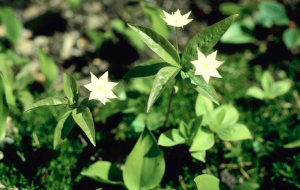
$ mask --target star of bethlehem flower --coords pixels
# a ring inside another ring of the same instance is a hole
[[[224,62],[216,60],[216,57],[217,51],[216,51],[212,53],[207,56],[205,56],[202,52],[197,49],[198,59],[190,62],[195,66],[196,70],[195,71],[195,75],[202,75],[204,79],[208,84],[210,77],[222,78],[222,77],[217,70],[217,68]]]
[[[192,19],[188,19],[189,16],[191,12],[190,10],[187,14],[183,15],[181,15],[180,11],[178,8],[177,10],[174,14],[174,11],[172,14],[166,13],[168,12],[163,11],[165,18],[162,19],[169,25],[176,27],[184,27],[182,26],[186,25],[192,21]]]
[[[100,100],[104,105],[111,100],[108,99],[113,99],[118,97],[112,92],[112,90],[118,83],[108,81],[108,71],[107,71],[99,78],[97,78],[93,73],[89,73],[91,74],[91,83],[84,85],[84,87],[91,91],[90,95],[89,100],[96,99]]]

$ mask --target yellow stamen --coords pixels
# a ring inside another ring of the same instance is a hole
[[[207,63],[206,65],[205,63],[203,67],[205,68],[203,69],[205,69],[209,68],[208,67]]]
[[[101,91],[104,89],[101,87],[99,87],[98,90]]]

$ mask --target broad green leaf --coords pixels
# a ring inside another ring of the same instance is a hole
[[[66,73],[64,75],[64,92],[66,96],[67,96],[70,101],[75,103],[77,101],[78,97],[78,95],[79,91],[77,86],[76,81],[70,74]]]
[[[165,67],[163,67],[163,68],[159,70],[153,82],[151,92],[148,100],[147,107],[147,111],[148,113],[151,107],[155,102],[161,94],[165,89],[165,88],[169,86],[172,81],[176,76],[180,70],[182,68],[180,68],[169,66]]]
[[[262,86],[265,92],[269,93],[270,90],[274,82],[274,80],[270,72],[269,71],[265,71],[262,76],[261,81]]]
[[[295,141],[294,141],[290,143],[284,145],[283,147],[286,148],[296,148],[300,147],[300,139]]]
[[[203,125],[207,125],[209,123],[211,116],[211,115],[213,111],[213,105],[212,101],[207,98],[204,96],[200,94],[198,94],[198,95],[195,106],[195,111],[197,116],[203,116],[203,120],[202,123]]]
[[[265,27],[270,27],[275,24],[276,25],[287,25],[289,21],[286,11],[284,6],[278,2],[274,1],[265,1],[260,3],[259,4],[259,10],[256,15],[255,13],[255,18],[257,21],[259,23]]]
[[[175,66],[179,66],[180,59],[178,54],[176,50],[172,44],[166,39],[162,36],[151,29],[146,27],[141,26],[132,24],[128,24],[142,39],[150,49],[151,49],[165,61],[170,64]]]
[[[224,115],[225,116],[219,117],[222,118],[219,122],[218,120],[219,127],[218,125],[217,128],[211,129],[214,131],[218,130],[220,128],[235,124],[238,120],[239,116],[238,112],[233,106],[229,105],[223,105],[214,110],[213,115],[213,117],[216,121],[219,114],[220,115],[224,113]],[[223,113],[219,113],[222,112],[224,112]]]
[[[147,3],[141,3],[142,7],[147,19],[149,24],[153,30],[162,35],[163,37],[168,38],[169,34],[169,28],[165,21],[162,19],[163,15],[161,8],[153,5],[145,4]]]
[[[40,49],[38,49],[38,59],[42,73],[43,73],[46,79],[46,83],[47,85],[51,85],[56,79],[58,76],[58,68],[53,59],[48,55]]]
[[[2,76],[1,74],[0,77],[0,140],[1,140],[5,137],[6,131],[6,121],[8,114],[8,107],[5,94],[5,90],[3,81]]]
[[[193,142],[190,148],[190,152],[199,151],[204,151],[210,149],[214,144],[214,134],[210,132],[207,132],[200,128],[197,133],[193,140]]]
[[[68,3],[71,9],[75,10],[79,8],[81,4],[81,0],[67,0]]]
[[[82,106],[79,107],[72,110],[72,114],[73,118],[78,126],[81,128],[88,138],[93,145],[96,146],[95,135],[95,129],[93,120],[92,115],[88,107]]]
[[[191,152],[191,155],[192,157],[205,163],[206,151],[200,151],[196,152]]]
[[[24,111],[26,112],[29,111],[29,110],[45,106],[58,106],[62,105],[67,106],[68,104],[68,100],[64,98],[56,97],[48,97],[50,98],[46,98],[38,101],[32,105],[27,108],[28,109]]]
[[[220,127],[217,132],[217,134],[219,137],[221,139],[225,141],[234,141],[247,139],[251,139],[252,137],[251,133],[250,132],[246,126],[238,123],[233,125],[225,127]]]
[[[208,98],[214,102],[214,103],[219,104],[218,98],[214,89],[211,85],[207,84],[204,79],[200,76],[198,76],[194,75],[193,71],[190,70],[190,71],[186,73],[182,71],[181,73],[181,77],[191,86],[199,93],[204,96]]]
[[[197,48],[203,53],[206,55],[208,54],[215,44],[219,41],[222,36],[227,30],[233,22],[234,22],[238,15],[233,15],[215,24],[210,26],[196,34],[188,43],[182,55],[182,65],[185,66],[189,64],[191,65],[191,63],[190,62],[197,59]]]
[[[211,118],[213,118],[210,121],[209,126],[210,130],[214,132],[216,132],[222,125],[222,123],[224,119],[226,112],[226,111],[222,106],[221,108],[214,110],[214,111]]]
[[[265,96],[263,91],[259,87],[253,86],[251,87],[247,90],[246,95],[251,96],[258,99],[263,100]]]
[[[135,67],[126,73],[123,78],[126,79],[141,77],[146,77],[155,75],[161,68],[168,66],[168,64],[162,60],[160,59],[151,59],[147,61],[146,61]]]
[[[59,120],[55,129],[54,134],[54,143],[53,145],[55,150],[60,144],[62,144],[64,142],[67,136],[70,132],[74,125],[75,124],[74,121],[71,116],[72,111],[67,111]]]
[[[232,190],[254,190],[259,188],[259,184],[254,182],[244,182],[244,183],[239,185]]]
[[[14,44],[18,44],[22,36],[23,31],[23,27],[21,22],[19,21],[14,12],[10,7],[3,7],[1,8],[0,9],[0,22],[4,25],[5,29],[5,35],[9,41],[13,43]]]
[[[291,82],[289,81],[285,81],[284,80],[280,81],[274,82],[272,86],[271,87],[270,91],[270,95],[273,95],[275,97],[280,96],[286,93],[290,90],[291,86]]]
[[[123,185],[122,178],[122,171],[115,165],[110,162],[106,161],[98,161],[93,164],[87,169],[80,173],[83,175],[91,178],[99,182],[103,183],[114,184],[118,184]]]
[[[197,186],[197,189],[200,190],[219,190],[219,179],[215,177],[212,175],[207,174],[203,174],[198,176],[194,179],[194,180]]]
[[[149,130],[145,127],[143,132],[139,138],[133,149],[127,158],[125,164],[123,173],[123,177],[126,187],[131,190],[150,189],[154,188],[159,185],[162,178],[164,174],[165,168],[165,163],[163,154],[157,145],[156,140]]]
[[[223,43],[240,44],[251,43],[255,41],[255,39],[249,32],[247,33],[243,30],[253,30],[255,25],[254,21],[251,19],[246,19],[241,21],[233,23],[222,37],[220,41]],[[250,28],[247,27],[247,22],[249,22]]]
[[[171,129],[161,134],[158,141],[158,145],[168,147],[174,146],[176,145],[185,143],[185,140],[181,135],[178,129]]]
[[[298,45],[298,41],[300,38],[300,34],[298,30],[294,28],[289,28],[287,29],[283,32],[283,34],[282,39],[286,46],[286,47],[290,49]]]

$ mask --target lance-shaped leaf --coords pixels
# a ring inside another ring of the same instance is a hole
[[[78,126],[81,128],[88,138],[93,145],[96,146],[95,135],[95,129],[93,120],[92,115],[88,107],[82,106],[79,107],[72,110],[72,114],[73,118]]]
[[[197,189],[200,190],[219,190],[219,179],[211,175],[207,174],[203,174],[201,175],[196,177],[194,180],[197,186]]]
[[[60,105],[67,106],[68,104],[68,100],[64,98],[56,97],[48,97],[50,98],[46,98],[38,101],[32,105],[28,107],[26,111],[24,112],[26,112],[33,109],[45,106],[62,106]]]
[[[154,75],[162,68],[168,66],[168,64],[164,61],[161,59],[151,59],[147,61],[146,61],[135,67],[128,72],[124,75],[124,79],[127,79],[141,77],[146,77]]]
[[[188,43],[182,55],[182,65],[186,66],[188,63],[189,65],[192,60],[197,60],[197,47],[203,54],[207,55],[214,45],[219,41],[222,36],[227,30],[233,22],[234,22],[238,15],[237,14],[229,17],[215,24],[210,26],[196,34]]]
[[[143,132],[139,138],[136,144],[126,160],[123,173],[123,177],[126,187],[131,190],[152,189],[159,185],[159,184],[162,179],[165,169],[165,163],[163,154],[157,145],[156,140],[149,130],[145,127]]]
[[[67,136],[70,132],[74,125],[75,124],[74,121],[71,116],[72,111],[67,111],[59,120],[55,129],[54,136],[54,149],[56,149],[56,147],[64,142]]]
[[[69,74],[65,73],[64,76],[64,91],[65,95],[69,98],[70,101],[75,103],[77,101],[78,97],[78,90],[79,92],[75,79]]]
[[[41,70],[44,75],[45,76],[47,85],[51,85],[56,79],[58,76],[58,68],[56,64],[52,58],[50,56],[40,49],[38,49],[38,58]]]
[[[181,72],[181,77],[191,86],[199,93],[213,101],[214,103],[219,104],[219,102],[215,91],[213,87],[207,83],[205,81],[201,76],[195,76],[191,70],[188,72]]]
[[[19,21],[14,12],[10,7],[1,7],[0,10],[0,20],[3,25],[4,25],[6,33],[5,31],[5,34],[6,36],[9,41],[15,44],[18,44],[22,36],[23,28],[22,23]]]
[[[85,176],[89,177],[99,182],[111,184],[118,184],[123,185],[122,178],[122,172],[120,169],[110,162],[106,161],[97,161],[97,162],[91,165],[88,169],[84,170],[81,174]]]
[[[155,102],[161,94],[165,89],[172,81],[176,76],[180,70],[181,68],[174,67],[170,66],[168,66],[159,70],[153,82],[151,92],[148,101],[147,108],[147,112],[149,111],[151,107]]]
[[[196,152],[191,152],[191,155],[192,157],[205,163],[206,151],[200,151]]]
[[[8,107],[5,94],[4,88],[4,84],[2,79],[2,75],[0,75],[0,140],[4,138],[5,137],[6,129],[6,121],[8,114]]]
[[[158,144],[162,146],[169,147],[174,146],[176,145],[185,143],[185,141],[184,137],[182,137],[178,129],[171,129],[161,134],[158,141]]]
[[[141,26],[132,24],[128,24],[142,39],[150,49],[151,49],[165,61],[170,64],[175,66],[179,66],[180,59],[178,54],[176,50],[172,44],[166,39],[162,36],[151,29],[146,27]]]

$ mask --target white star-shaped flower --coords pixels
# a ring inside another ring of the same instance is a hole
[[[212,53],[207,56],[205,56],[202,52],[197,49],[198,56],[198,60],[191,61],[191,62],[195,67],[196,68],[195,75],[202,75],[204,79],[208,84],[210,77],[222,78],[222,77],[217,70],[217,68],[224,62],[216,60],[216,57],[217,51],[216,51]]]
[[[107,71],[98,79],[93,73],[89,73],[91,74],[91,83],[84,85],[84,87],[91,91],[90,95],[89,100],[96,99],[100,100],[105,106],[106,102],[109,102],[109,99],[113,99],[118,97],[112,92],[112,90],[118,83],[108,81],[108,71]]]
[[[172,14],[166,13],[168,12],[163,11],[165,18],[162,19],[169,25],[176,27],[184,27],[182,26],[186,25],[192,21],[192,19],[188,19],[189,16],[191,12],[190,10],[187,14],[183,15],[181,15],[180,11],[178,8],[177,10],[174,14],[174,11]]]

